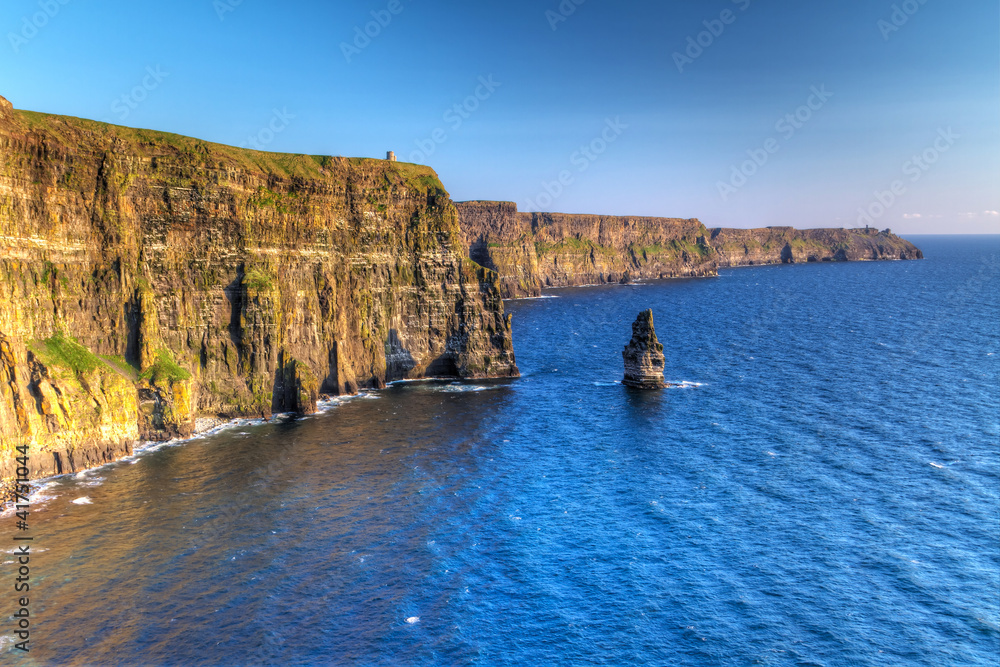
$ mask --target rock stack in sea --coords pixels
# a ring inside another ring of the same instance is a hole
[[[652,310],[645,310],[639,314],[632,326],[633,334],[631,341],[622,351],[625,369],[624,386],[642,389],[661,389],[666,386],[663,375],[665,360],[662,344],[658,342],[654,328]]]

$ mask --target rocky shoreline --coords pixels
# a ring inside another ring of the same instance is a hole
[[[186,437],[169,440],[147,441],[136,443],[128,448],[126,452],[113,460],[104,461],[79,469],[31,479],[29,483],[33,493],[42,485],[59,477],[81,473],[115,463],[129,457],[138,455],[148,449],[165,444],[178,446],[183,445],[201,436],[210,435],[228,428],[244,425],[254,425],[266,423],[281,419],[307,416],[291,412],[257,417],[247,416],[235,417],[203,416],[195,418],[192,433]],[[17,487],[13,479],[0,480],[0,513],[8,511],[17,500],[15,492]],[[376,389],[363,391],[344,397],[321,395],[313,414],[323,413],[335,407],[340,400],[356,398]],[[454,381],[455,378],[437,377],[419,379],[418,381]],[[399,380],[389,383],[386,387],[404,382],[408,380]]]
[[[454,205],[432,168],[387,161],[277,154],[223,146],[176,135],[17,110],[0,99],[0,284],[0,437],[0,481],[15,478],[13,446],[29,443],[31,479],[80,471],[128,456],[137,443],[191,437],[200,419],[314,412],[320,394],[345,395],[400,379],[436,376],[482,378],[517,376],[509,318],[505,315],[497,276],[464,256]]]

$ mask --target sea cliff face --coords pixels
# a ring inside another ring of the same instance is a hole
[[[683,219],[562,214],[558,213],[520,213],[513,202],[463,202],[456,204],[469,255],[473,260],[499,273],[501,289],[505,297],[537,296],[543,287],[626,282],[636,278],[661,278],[687,276],[711,276],[717,273],[713,252],[707,241],[710,232],[696,219]]]
[[[788,227],[753,229],[708,229],[698,219],[605,216],[550,213],[520,213],[513,202],[474,202],[456,203],[468,253],[477,262],[500,274],[500,288],[505,298],[537,296],[543,287],[626,282],[630,280],[717,275],[717,268],[816,261],[854,261],[923,258],[922,253],[913,244],[889,232],[865,229],[823,229],[799,230]]]
[[[231,416],[314,411],[319,393],[351,393],[399,379],[438,376],[473,378],[517,376],[509,318],[505,317],[497,275],[467,259],[454,206],[432,169],[386,161],[273,154],[225,147],[179,136],[15,110],[0,97],[0,391],[0,476],[7,481],[13,474],[13,446],[29,443],[32,477],[68,472],[121,457],[140,439],[159,440],[192,434],[196,415]]]
[[[712,229],[711,244],[715,250],[719,266],[723,267],[805,262],[832,261],[905,260],[924,258],[922,252],[910,242],[893,234],[889,230],[861,229],[817,229],[799,230],[789,227],[771,227],[759,229]]]

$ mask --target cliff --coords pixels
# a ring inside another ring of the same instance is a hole
[[[0,401],[0,478],[13,476],[13,447],[29,443],[32,477],[72,471],[123,456],[137,440],[191,435],[197,415],[231,416],[314,411],[319,393],[351,393],[398,379],[437,376],[472,378],[517,376],[509,319],[504,315],[497,275],[467,259],[454,206],[432,169],[388,161],[277,154],[237,149],[174,135],[16,110],[0,97]]]
[[[889,230],[861,229],[817,229],[799,230],[789,227],[770,227],[761,229],[712,229],[711,240],[719,265],[723,267],[786,263],[828,261],[855,261],[899,259],[904,260],[924,258],[922,252],[911,243],[893,234]]]
[[[545,287],[627,282],[635,278],[657,278],[716,275],[716,265],[711,247],[706,243],[710,232],[696,219],[571,215],[556,213],[520,213],[512,202],[461,202],[456,205],[469,256],[475,261],[499,273],[501,290],[505,297],[536,296]]]
[[[708,229],[697,219],[576,215],[553,213],[520,213],[513,202],[459,202],[456,204],[467,251],[472,260],[499,273],[501,291],[505,298],[539,295],[543,287],[626,282],[631,280],[717,275],[717,268],[816,261],[854,261],[923,258],[922,252],[909,242],[888,232],[869,229],[823,229],[797,230],[786,226],[757,229]]]

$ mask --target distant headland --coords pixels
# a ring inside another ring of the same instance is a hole
[[[472,201],[456,204],[469,258],[499,274],[501,291],[505,298],[535,296],[545,287],[628,282],[639,279],[716,276],[719,268],[791,263],[921,259],[924,255],[916,246],[884,229],[795,229],[787,226],[752,229],[708,228],[697,219],[519,212],[514,202]]]

